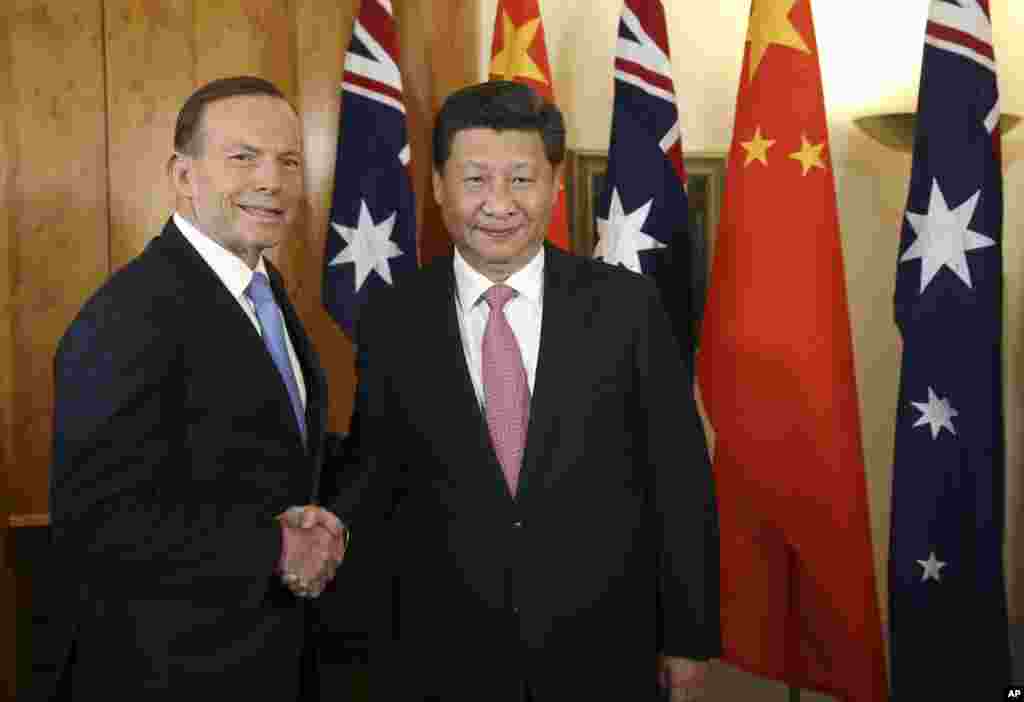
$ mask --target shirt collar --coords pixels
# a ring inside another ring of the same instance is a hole
[[[481,273],[470,266],[461,254],[456,246],[454,250],[453,266],[458,295],[458,302],[465,314],[478,303],[481,297],[494,283]],[[508,277],[503,283],[516,290],[519,295],[540,307],[543,294],[543,275],[545,252],[542,245],[538,252],[525,266]]]
[[[189,221],[176,211],[173,216],[175,224],[204,260],[214,271],[235,298],[241,298],[249,285],[254,272],[260,272],[267,276],[263,255],[259,257],[256,269],[252,269],[240,258],[209,237],[203,234]]]

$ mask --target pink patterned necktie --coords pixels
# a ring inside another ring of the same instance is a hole
[[[516,495],[528,424],[530,395],[527,377],[518,343],[503,310],[505,304],[517,294],[513,288],[497,283],[483,294],[490,308],[482,345],[482,377],[484,389],[487,422],[494,447],[512,495]]]

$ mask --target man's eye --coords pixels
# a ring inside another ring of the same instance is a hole
[[[484,178],[481,176],[470,176],[466,178],[465,177],[464,182],[471,185],[476,185],[484,183]]]
[[[295,159],[285,159],[285,165],[289,168],[295,169],[300,168],[302,164],[299,160]]]
[[[230,158],[231,160],[240,161],[249,161],[254,158],[252,154],[246,153],[240,153],[238,154],[233,154]]]
[[[518,185],[532,183],[534,179],[527,177],[521,176],[517,176],[512,179],[514,184]]]

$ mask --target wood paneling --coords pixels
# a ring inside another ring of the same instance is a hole
[[[165,167],[173,149],[173,130],[178,111],[195,86],[192,3],[175,0],[108,0],[104,3],[106,40],[105,61],[107,89],[110,201],[110,240],[112,269],[116,270],[140,253],[148,241],[159,233],[174,204],[173,194]]]
[[[15,149],[13,121],[5,116],[13,114],[14,103],[11,94],[11,55],[10,36],[13,20],[10,9],[0,9],[0,492],[0,599],[0,680],[9,682],[0,683],[0,699],[15,699],[14,673],[16,644],[15,639],[17,602],[9,534],[8,517],[13,507],[13,485],[18,479],[12,451],[14,412],[14,344],[12,275],[15,237],[12,212],[14,200],[12,191],[18,155]]]
[[[4,119],[7,129],[4,157],[12,174],[5,189],[6,251],[4,286],[8,304],[3,321],[9,344],[5,372],[9,371],[10,433],[4,457],[9,475],[5,491],[11,512],[42,512],[46,509],[52,402],[52,360],[57,340],[86,297],[102,282],[109,268],[102,16],[101,0],[67,3],[60,0],[16,0],[4,4],[5,51],[8,65]],[[1,626],[4,674],[13,671],[13,627]],[[9,591],[4,593],[4,621],[17,605]],[[3,676],[13,692],[14,674]]]
[[[195,0],[194,7],[195,73],[198,86],[218,78],[244,74],[261,76],[273,82],[289,97],[294,96],[293,36],[294,32],[290,0],[240,0],[224,3]]]
[[[18,0],[10,29],[12,119],[17,173],[10,190],[14,243],[12,266],[14,342],[14,462],[24,472],[13,488],[18,512],[45,511],[52,403],[52,360],[57,340],[84,300],[104,280],[109,267],[105,113],[101,2],[68,3],[58,0],[42,1]]]
[[[349,340],[326,312],[321,301],[321,282],[324,248],[333,189],[335,158],[339,128],[341,78],[344,58],[358,4],[357,0],[340,2],[329,0],[294,0],[295,60],[297,87],[295,102],[303,122],[308,201],[307,222],[285,246],[295,264],[292,286],[295,301],[313,338],[328,376],[330,395],[329,424],[333,431],[345,431],[349,425],[354,394],[353,349]]]

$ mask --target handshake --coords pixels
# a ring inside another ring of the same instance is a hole
[[[292,507],[277,517],[282,531],[282,551],[278,567],[282,583],[300,598],[317,598],[333,579],[336,571],[343,559],[348,540],[346,528],[334,513],[315,505],[308,505],[304,507]]]

